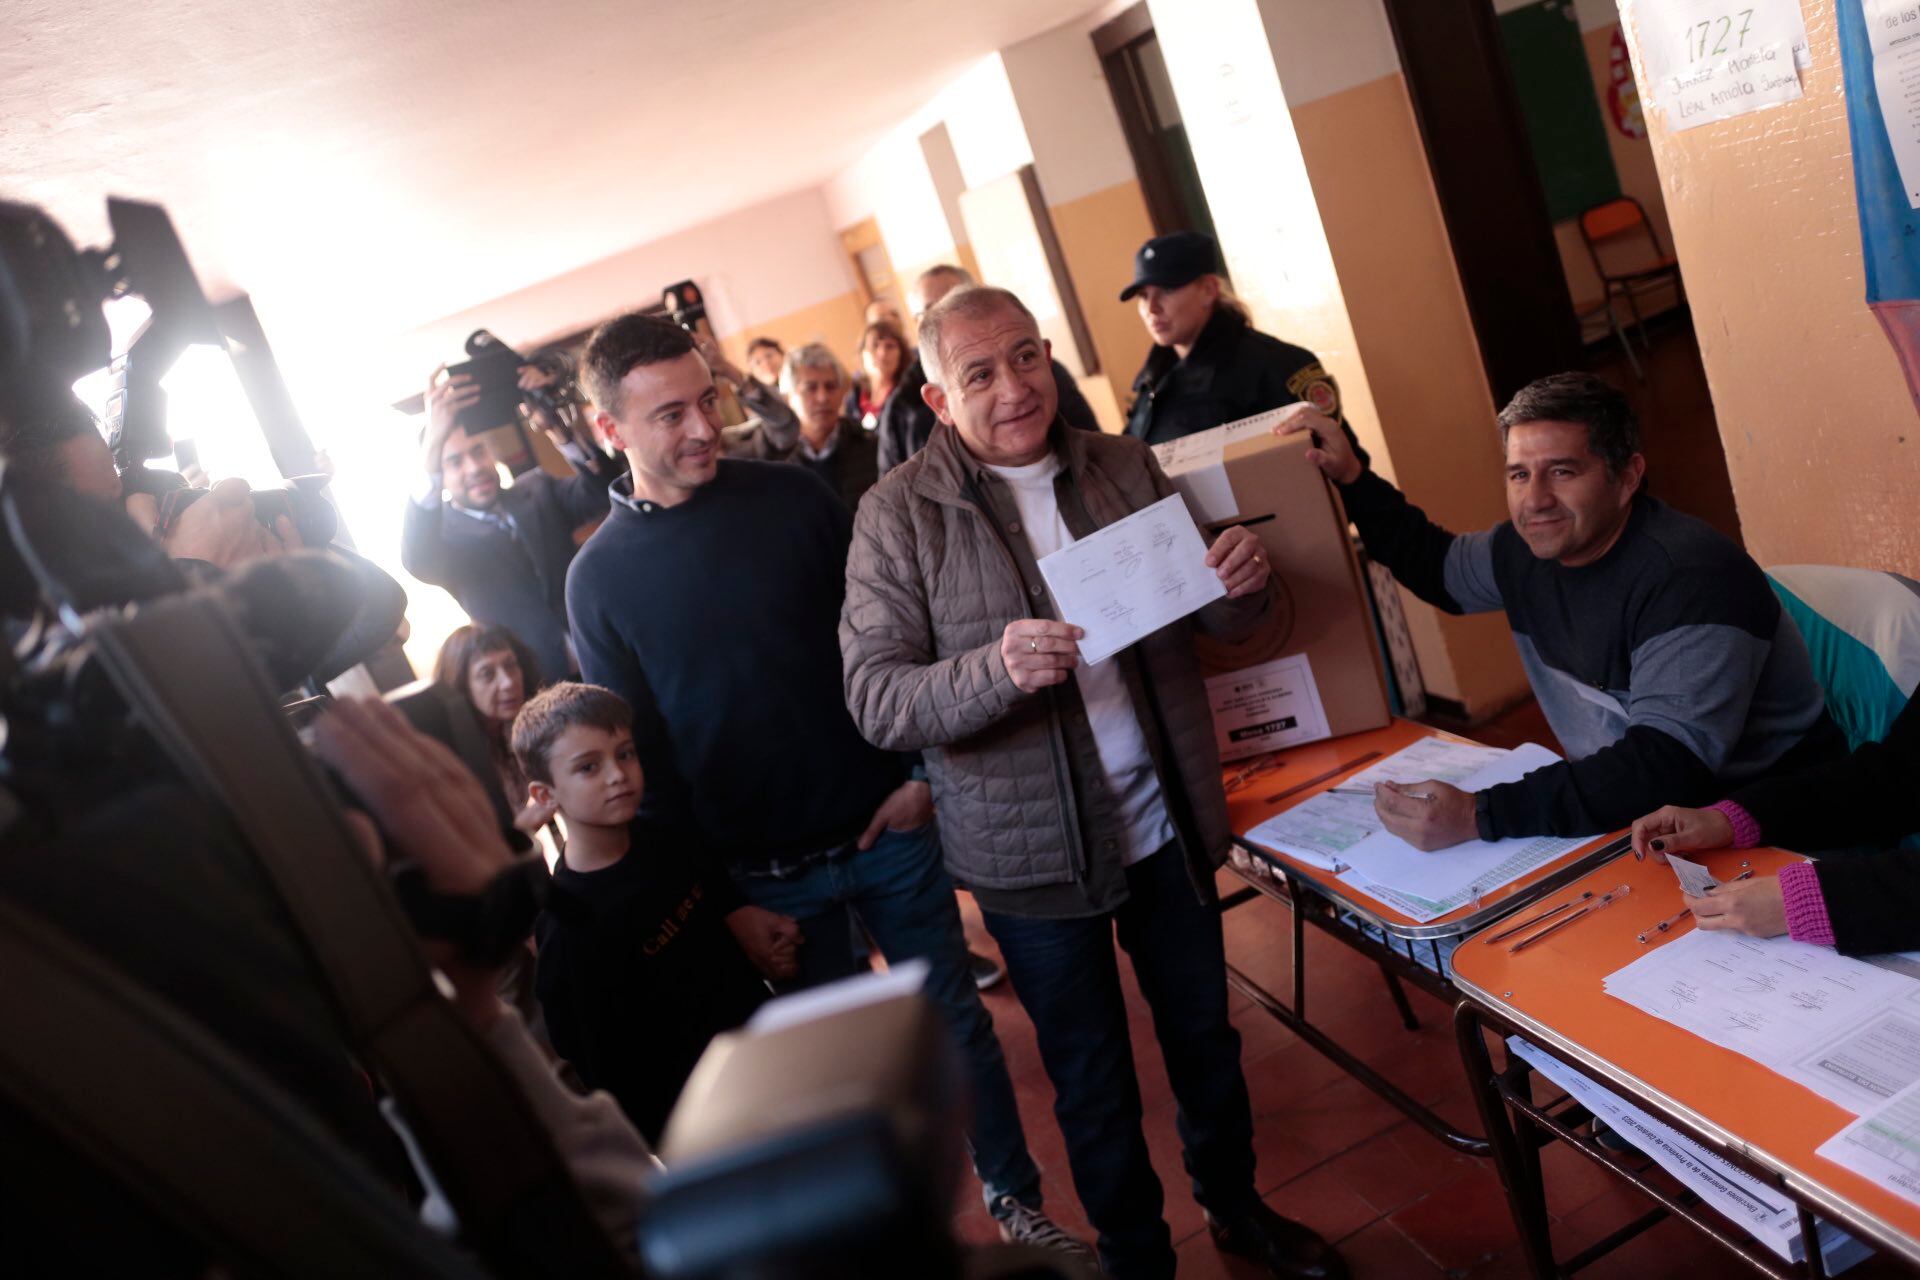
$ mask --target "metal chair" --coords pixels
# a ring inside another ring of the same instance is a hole
[[[1665,251],[1640,201],[1630,196],[1621,196],[1586,209],[1579,217],[1580,232],[1594,266],[1606,290],[1605,303],[1610,319],[1615,298],[1625,301],[1639,331],[1642,343],[1650,351],[1643,318],[1636,302],[1639,296],[1670,282],[1678,299],[1685,299],[1677,259]],[[1623,254],[1617,250],[1629,241],[1643,238],[1650,253]],[[1602,247],[1610,250],[1603,260]]]

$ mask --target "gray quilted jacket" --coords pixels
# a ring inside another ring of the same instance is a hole
[[[1009,621],[1052,614],[1044,590],[1024,585],[1012,552],[974,494],[1001,481],[966,454],[953,427],[938,425],[926,448],[883,478],[862,500],[856,516],[840,630],[848,706],[864,737],[886,750],[925,752],[948,870],[964,884],[994,889],[1025,889],[1082,879],[1085,859],[1054,690],[1025,695],[1014,686],[999,652],[1000,639]],[[1220,601],[1142,640],[1137,649],[1156,723],[1144,726],[1197,890],[1205,901],[1212,898],[1212,870],[1224,859],[1230,838],[1218,753],[1206,694],[1192,643],[1194,627],[1227,638],[1240,638],[1259,625],[1272,605],[1270,593]],[[1102,527],[1175,492],[1146,445],[1130,437],[1056,429],[1054,443],[1092,521]]]

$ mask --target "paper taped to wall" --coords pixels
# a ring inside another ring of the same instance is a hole
[[[1798,72],[1807,65],[1807,41],[1804,19],[1795,0],[1620,0],[1624,24],[1634,31],[1648,100],[1664,112],[1670,129],[1685,129],[1791,101],[1802,96]]]

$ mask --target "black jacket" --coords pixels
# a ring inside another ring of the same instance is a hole
[[[921,391],[928,381],[918,354],[903,375],[881,410],[878,431],[878,472],[883,476],[924,447],[937,420],[933,410],[925,404]],[[1100,430],[1093,410],[1080,391],[1074,378],[1058,361],[1052,361],[1052,367],[1059,390],[1058,414],[1070,427],[1086,430]]]
[[[1848,756],[1746,786],[1730,797],[1756,819],[1765,843],[1800,850],[1835,849],[1867,844],[1889,846],[1920,829],[1920,700],[1910,700],[1882,742],[1863,744]],[[1872,954],[1920,947],[1920,852],[1899,849],[1870,852],[1843,852],[1819,859],[1814,865],[1839,951],[1851,954]]]
[[[1304,400],[1339,421],[1353,440],[1342,414],[1337,387],[1313,353],[1255,330],[1237,314],[1223,307],[1216,311],[1183,361],[1170,346],[1155,346],[1132,385],[1133,400],[1126,431],[1150,444],[1162,443]]]
[[[413,577],[448,590],[475,621],[507,628],[528,645],[540,664],[541,681],[564,679],[570,671],[566,645],[565,581],[577,547],[573,535],[578,527],[607,514],[609,486],[618,469],[609,463],[593,471],[576,465],[576,474],[562,481],[537,470],[518,477],[512,487],[502,491],[493,513],[510,517],[520,534],[517,539],[495,522],[456,508],[439,495],[429,507],[410,501],[403,525],[402,564]]]
[[[826,458],[816,460],[808,456],[803,443],[796,447],[789,460],[812,471],[840,496],[850,510],[857,509],[860,499],[879,477],[878,460],[878,444],[874,434],[866,431],[855,418],[845,417],[838,424],[834,449]]]

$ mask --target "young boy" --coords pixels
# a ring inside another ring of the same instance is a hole
[[[575,1067],[589,1086],[609,1091],[648,1141],[655,1143],[690,1071],[714,1035],[740,1025],[766,997],[767,989],[729,931],[727,915],[743,905],[725,874],[702,877],[684,848],[643,835],[634,823],[645,785],[632,737],[630,707],[620,696],[598,686],[567,682],[549,687],[519,710],[510,742],[536,803],[555,805],[566,824],[566,849],[554,872],[548,904],[535,925],[538,953],[535,987],[555,1049]]]

